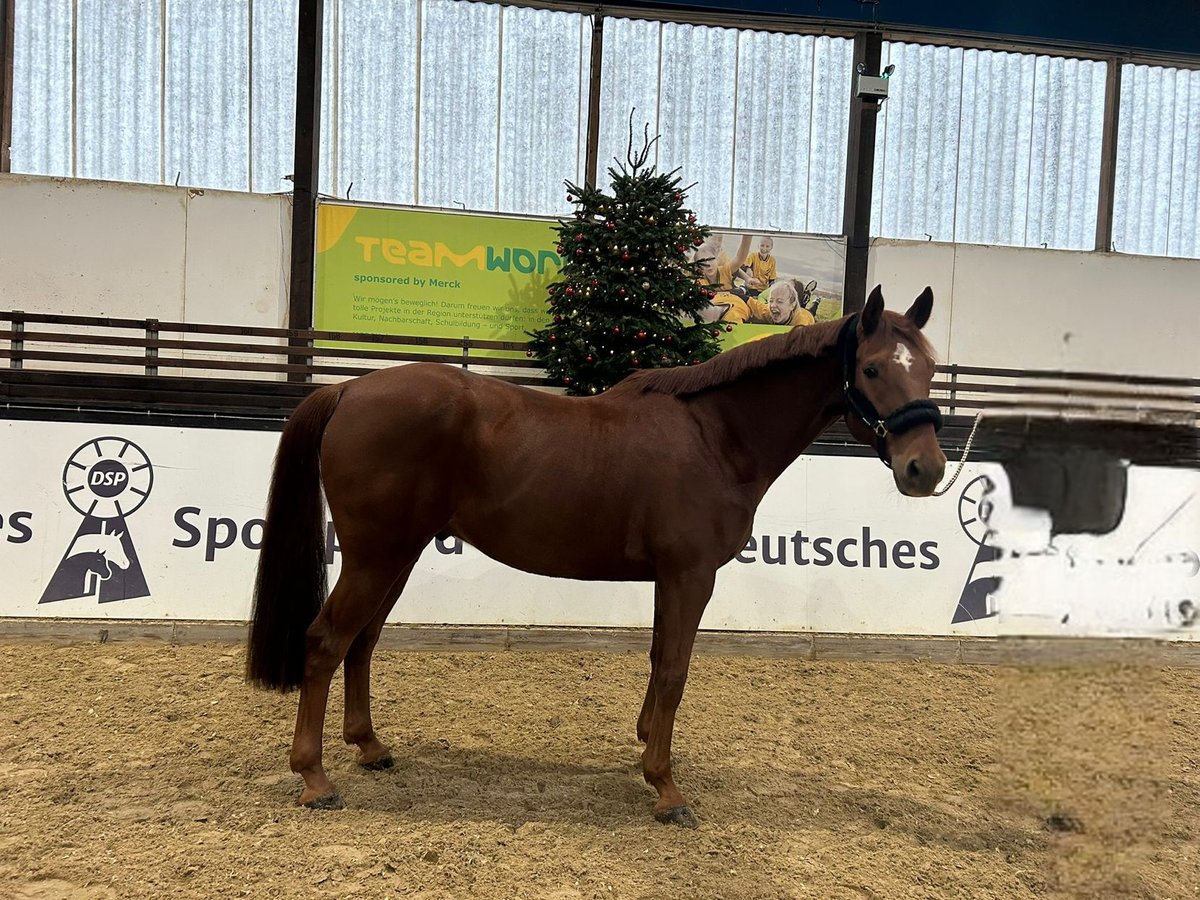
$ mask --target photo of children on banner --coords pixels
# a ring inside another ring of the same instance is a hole
[[[778,278],[773,238],[760,237],[757,252],[750,254],[752,235],[742,235],[735,252],[731,255],[725,252],[724,236],[714,233],[697,250],[694,258],[701,263],[701,283],[713,286],[715,293],[707,309],[701,312],[702,321],[738,324],[763,324],[791,327],[813,325],[820,300],[811,298],[818,283],[813,279],[807,282],[795,277]]]

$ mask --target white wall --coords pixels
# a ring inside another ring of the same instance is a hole
[[[868,270],[869,283],[882,283],[891,307],[906,303],[928,284],[935,290],[935,311],[927,331],[945,362],[967,365],[1189,377],[1200,377],[1200,355],[1195,352],[1195,331],[1200,319],[1200,260],[1068,251],[879,240],[872,246]]]
[[[290,197],[15,175],[0,175],[0,308],[259,326],[286,325],[290,246]],[[935,289],[935,313],[927,330],[943,361],[971,365],[1200,377],[1200,355],[1194,352],[1200,260],[1005,247],[877,240],[871,248],[868,275],[871,284],[882,283],[890,308],[905,308],[927,283]]]
[[[140,318],[274,327],[286,324],[287,292],[290,251],[290,198],[281,196],[0,174],[0,307],[35,312]]]

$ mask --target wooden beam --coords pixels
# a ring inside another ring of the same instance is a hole
[[[861,310],[865,304],[867,292],[867,269],[869,248],[876,131],[879,103],[874,100],[864,100],[854,95],[854,85],[860,65],[866,75],[880,75],[883,36],[877,31],[860,32],[855,35],[849,124],[843,228],[846,241],[844,312],[848,314]]]
[[[15,14],[16,0],[0,0],[0,172],[11,172],[12,123],[15,65],[14,59],[15,49]]]
[[[590,57],[590,72],[588,102],[588,114],[586,132],[585,184],[591,188],[597,184],[600,116],[601,73],[603,53],[603,14],[597,11],[593,16]]]
[[[1095,249],[1099,251],[1109,251],[1113,249],[1113,218],[1115,199],[1115,177],[1118,139],[1122,61],[1116,58],[1107,60],[1107,71],[1102,140],[1099,193],[1096,229]]]
[[[311,329],[314,282],[316,211],[319,177],[319,169],[324,0],[300,0],[297,43],[296,104],[294,147],[291,267],[288,326],[294,329]],[[303,374],[290,374],[288,380],[306,380]]]

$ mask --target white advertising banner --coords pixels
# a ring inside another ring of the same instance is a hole
[[[1193,640],[1200,597],[1200,472],[1133,467],[1122,521],[1109,534],[1052,535],[1043,513],[1012,508],[1005,469],[995,464],[968,465],[951,493],[940,498],[912,499],[898,495],[887,469],[874,459],[802,457],[785,473],[763,500],[748,547],[722,569],[702,627],[715,629],[935,635],[1137,635]],[[0,456],[0,555],[3,567],[0,616],[137,619],[244,620],[248,615],[270,466],[279,435],[269,432],[4,421]],[[420,624],[646,626],[652,622],[652,587],[646,584],[594,583],[538,577],[507,568],[452,539],[427,547],[389,621]],[[327,555],[335,578],[340,555],[330,524]]]

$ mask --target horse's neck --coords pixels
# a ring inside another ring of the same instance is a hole
[[[693,409],[702,426],[722,435],[731,457],[723,461],[732,465],[742,483],[760,483],[764,490],[836,419],[836,408],[841,396],[838,365],[834,353],[793,360],[770,371],[753,373],[692,398]]]

